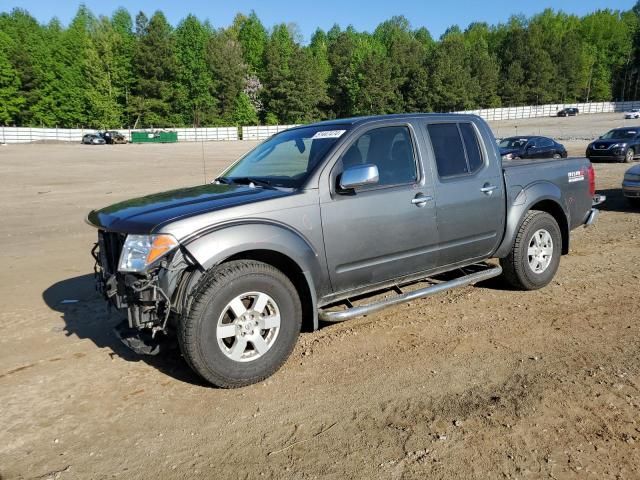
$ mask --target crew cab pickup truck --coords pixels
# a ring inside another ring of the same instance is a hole
[[[502,161],[495,138],[487,124],[476,115],[412,114],[335,120],[294,128],[273,136],[234,163],[212,183],[134,199],[89,213],[88,222],[99,230],[94,253],[98,289],[111,304],[128,312],[127,326],[120,330],[121,339],[141,353],[156,353],[156,341],[164,335],[175,335],[188,365],[211,384],[228,388],[256,383],[275,373],[290,355],[302,328],[317,329],[320,322],[343,321],[412,299],[425,297],[450,288],[469,285],[500,275],[513,287],[530,291],[547,285],[557,272],[561,256],[569,252],[570,230],[592,224],[597,217],[594,172],[588,159],[553,161]]]

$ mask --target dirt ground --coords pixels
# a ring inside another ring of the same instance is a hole
[[[129,146],[33,145],[0,147],[0,468],[0,479],[214,478],[371,479],[478,478],[640,478],[640,332],[638,290],[640,283],[640,212],[629,208],[619,192],[625,164],[596,164],[598,187],[608,198],[596,227],[574,231],[570,255],[562,259],[558,276],[549,287],[537,292],[510,292],[498,280],[450,292],[304,335],[282,371],[261,384],[230,392],[207,387],[194,375],[177,352],[154,358],[141,358],[129,353],[110,330],[120,317],[109,313],[93,291],[91,249],[96,232],[83,222],[89,209],[155,191],[200,183],[211,177],[252,144],[228,143]],[[573,129],[586,137],[597,117],[552,120]],[[602,116],[601,134],[621,117]],[[582,154],[586,141],[568,143],[572,154]],[[551,128],[546,121],[532,121],[530,128]]]

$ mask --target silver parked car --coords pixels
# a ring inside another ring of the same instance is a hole
[[[632,205],[636,206],[640,206],[640,164],[632,167],[626,171],[622,185],[624,195]]]
[[[98,135],[94,134],[85,134],[82,139],[81,143],[83,144],[96,145],[103,145],[106,143],[105,139]]]

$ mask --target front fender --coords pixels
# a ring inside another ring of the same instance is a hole
[[[310,241],[299,232],[287,226],[278,223],[260,220],[250,220],[244,219],[240,222],[220,225],[204,234],[185,242],[183,246],[188,253],[199,265],[203,270],[207,270],[223,262],[229,258],[250,251],[265,251],[274,252],[285,256],[297,264],[306,279],[314,306],[318,297],[324,295],[329,291],[328,276],[322,265],[322,258]]]
[[[499,258],[503,258],[507,256],[511,250],[517,234],[526,214],[535,206],[541,202],[553,202],[559,209],[564,217],[564,226],[561,220],[559,225],[564,235],[567,228],[569,216],[568,211],[565,205],[561,189],[556,185],[550,182],[543,181],[532,184],[521,190],[507,207],[507,218],[505,232],[503,239],[500,245],[493,256]]]

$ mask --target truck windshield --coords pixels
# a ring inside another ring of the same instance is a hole
[[[276,187],[297,188],[301,187],[312,172],[338,140],[346,133],[348,125],[330,125],[298,128],[286,131],[275,135],[252,150],[222,174],[218,181],[232,183],[249,182]]]
[[[627,139],[634,138],[638,131],[637,129],[614,129],[605,134],[601,138],[606,140],[613,139]]]

